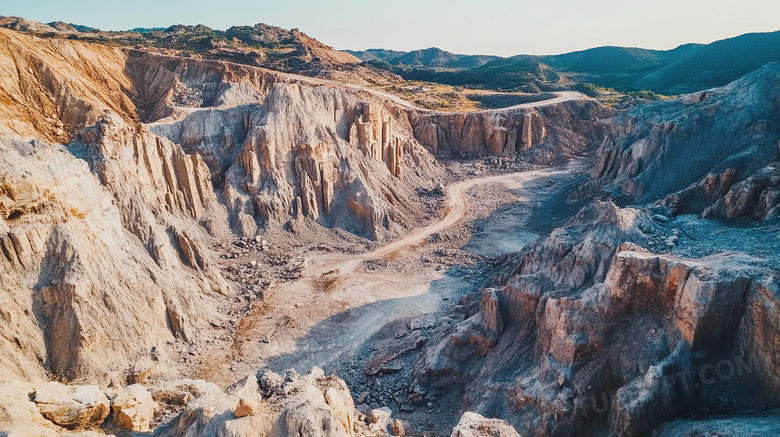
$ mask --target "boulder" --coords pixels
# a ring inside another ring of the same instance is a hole
[[[234,414],[236,418],[239,418],[252,415],[260,411],[261,406],[261,402],[259,398],[255,397],[246,397],[239,400],[238,404],[234,410]]]
[[[261,388],[265,390],[272,390],[277,388],[284,383],[284,377],[274,372],[270,371],[265,371],[259,374],[258,378]]]
[[[341,437],[351,436],[354,428],[354,404],[346,384],[334,376],[325,376],[321,369],[315,367],[303,376],[292,370],[285,372],[285,377],[272,372],[260,373],[260,384],[263,393],[254,396],[231,394],[231,388],[222,394],[202,396],[189,402],[180,415],[161,427],[160,437],[181,437],[197,435],[205,435],[239,437],[268,436],[302,436]],[[251,387],[251,377],[247,377],[230,387]]]
[[[34,401],[43,416],[57,425],[72,430],[79,430],[99,428],[110,412],[110,403],[105,394],[96,386],[68,386],[55,382],[51,382],[37,389],[35,393]]]
[[[398,419],[394,419],[391,424],[391,430],[393,435],[402,437],[406,435],[405,429],[403,423]]]
[[[461,416],[460,420],[451,433],[451,437],[520,437],[516,430],[505,421],[497,419],[489,419],[473,412],[466,412]]]
[[[171,405],[184,405],[192,399],[206,395],[212,395],[221,393],[222,391],[216,384],[208,383],[204,380],[181,379],[163,385],[162,388],[154,390],[152,393],[153,400],[157,402],[164,402]]]
[[[370,411],[369,416],[369,420],[371,424],[370,429],[376,431],[385,431],[389,424],[392,412],[388,407],[381,407],[383,408],[374,409]]]
[[[111,403],[111,407],[113,412],[113,424],[120,429],[138,431],[150,431],[150,425],[157,407],[150,392],[140,384],[135,384],[127,387],[114,398]]]
[[[251,374],[246,376],[239,381],[233,384],[227,388],[225,392],[230,395],[247,396],[255,395],[259,391],[258,379],[255,374]]]

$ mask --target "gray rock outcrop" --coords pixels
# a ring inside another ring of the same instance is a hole
[[[774,405],[779,401],[770,388],[777,386],[777,362],[769,351],[774,343],[774,325],[764,318],[779,299],[773,291],[777,278],[757,274],[759,260],[741,253],[719,254],[693,259],[651,252],[634,243],[645,244],[655,225],[647,212],[635,209],[621,209],[610,203],[598,203],[587,207],[545,239],[506,259],[493,285],[473,307],[470,317],[451,328],[440,342],[427,346],[415,365],[418,384],[443,388],[466,380],[466,406],[495,408],[501,406],[521,432],[540,436],[596,430],[605,423],[609,432],[625,435],[644,435],[669,418],[691,410],[699,403],[733,395],[734,383],[754,387],[741,395],[743,403],[759,402]]]
[[[770,64],[726,86],[683,96],[677,99],[638,107],[619,119],[598,152],[599,160],[592,173],[591,189],[601,189],[615,196],[641,201],[657,200],[681,191],[667,202],[676,213],[700,213],[713,204],[712,215],[730,217],[749,214],[757,204],[776,201],[772,171],[763,167],[777,159],[780,134],[776,124],[780,92],[776,79],[780,66]],[[733,185],[735,191],[728,195]]]
[[[150,427],[154,414],[157,409],[157,405],[154,401],[150,392],[144,387],[138,384],[134,384],[124,388],[111,400],[112,420],[112,425],[120,429],[125,430],[146,432],[150,431]]]

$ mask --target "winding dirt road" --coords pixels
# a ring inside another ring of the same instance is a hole
[[[457,113],[491,113],[521,109],[534,108],[548,106],[585,98],[584,94],[574,91],[564,91],[554,92],[556,97],[539,101],[524,103],[502,108],[488,109],[484,109],[473,111],[457,111],[449,112],[423,108],[413,104],[397,96],[381,91],[363,87],[358,85],[347,84],[347,88],[360,89],[393,101],[406,108],[425,113],[444,113],[448,114]]]
[[[446,215],[441,221],[415,231],[406,237],[362,255],[360,259],[372,259],[384,257],[405,247],[420,243],[433,234],[444,230],[454,225],[464,217],[467,211],[466,192],[471,188],[483,184],[510,181],[523,182],[556,173],[549,170],[542,170],[538,171],[530,171],[490,176],[463,181],[449,186],[446,203]]]
[[[566,167],[489,176],[464,181],[448,186],[444,218],[436,223],[414,231],[410,235],[362,255],[339,254],[315,255],[305,260],[306,265],[299,280],[281,284],[269,290],[261,305],[240,320],[242,328],[230,342],[231,348],[216,342],[205,355],[209,364],[202,371],[208,380],[229,383],[260,365],[279,370],[292,367],[305,371],[313,365],[330,366],[358,353],[359,349],[381,329],[401,320],[407,320],[438,312],[446,300],[455,299],[469,291],[468,282],[419,261],[427,249],[416,250],[431,235],[454,226],[468,214],[467,191],[479,185],[502,183],[523,203],[539,198],[544,184],[536,184],[534,180],[546,180],[561,174],[571,174],[572,168]],[[370,94],[392,102],[407,110],[429,113],[452,114],[447,112],[421,108],[395,95],[362,86],[288,74],[282,74],[293,80],[313,85],[333,86]],[[528,243],[528,235],[522,231],[528,216],[523,216],[501,232],[502,240],[511,244],[498,245],[484,242],[495,252],[518,250]],[[479,113],[501,113],[507,111],[548,106],[585,98],[583,94],[573,91],[556,92],[554,98],[489,110],[469,111]],[[389,257],[394,267],[386,270],[366,268],[365,261]],[[396,254],[406,248],[411,250],[403,255]]]
[[[446,214],[439,222],[414,231],[406,237],[361,255],[341,254],[314,254],[298,280],[280,284],[266,295],[261,310],[244,317],[241,325],[246,327],[235,343],[235,355],[226,359],[224,349],[219,348],[212,357],[215,363],[222,363],[208,375],[210,380],[228,383],[242,374],[260,366],[279,371],[293,367],[303,372],[314,365],[330,369],[357,355],[371,341],[381,341],[375,335],[386,327],[435,314],[471,290],[472,285],[461,277],[436,268],[436,263],[420,262],[420,256],[430,256],[431,247],[421,246],[431,234],[453,227],[481,206],[469,204],[475,199],[469,190],[492,183],[504,186],[498,189],[519,202],[534,202],[555,186],[548,180],[569,177],[576,166],[568,165],[563,167],[482,177],[456,183],[447,187]],[[521,234],[530,213],[520,208],[515,215],[517,221],[509,228],[502,228],[501,239],[519,239],[513,247],[521,247],[528,237]],[[365,261],[387,258],[390,267],[366,268]],[[472,218],[484,216],[491,211],[482,210]],[[450,247],[453,243],[441,242],[433,246]],[[486,240],[499,237],[487,235]],[[473,235],[467,240],[475,241]]]

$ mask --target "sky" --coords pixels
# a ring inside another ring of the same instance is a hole
[[[166,27],[173,24],[203,24],[216,29],[261,22],[287,28],[297,28],[322,42],[340,49],[385,48],[399,50],[411,50],[435,46],[456,53],[510,56],[517,54],[555,54],[606,45],[669,49],[688,42],[705,43],[746,33],[780,30],[780,0],[497,0],[308,0],[142,0],[124,1],[88,0],[0,0],[0,15],[13,15],[44,22],[61,21],[87,25],[107,30],[122,30],[137,27]]]

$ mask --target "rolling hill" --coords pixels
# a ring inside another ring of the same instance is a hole
[[[343,50],[364,61],[378,61],[397,66],[403,66],[433,68],[467,69],[479,67],[489,62],[501,58],[497,56],[487,55],[472,55],[456,54],[434,47],[406,52],[381,49],[370,49],[362,51]]]
[[[751,33],[706,44],[685,44],[670,50],[653,50],[638,48],[606,46],[557,55],[541,56],[520,55],[508,57],[457,55],[435,48],[407,52],[379,49],[372,49],[360,52],[347,51],[360,59],[392,71],[407,79],[432,81],[454,85],[487,87],[499,89],[551,89],[565,84],[590,83],[623,91],[636,91],[649,90],[663,94],[682,94],[725,85],[771,62],[780,61],[780,31],[764,33]]]

